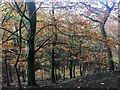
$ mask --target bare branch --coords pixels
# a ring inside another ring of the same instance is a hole
[[[10,39],[12,36],[13,35],[17,32],[19,31],[17,30],[14,32],[9,36],[8,37],[7,39],[2,42],[2,44],[3,44],[8,41],[12,39]]]
[[[44,41],[35,51],[35,53],[41,48],[42,48],[45,43],[51,38],[53,38],[51,37],[55,34],[54,33]]]
[[[60,42],[54,42],[57,44],[61,44],[69,46],[70,49],[70,45],[68,43]],[[53,42],[49,42],[49,43],[44,44],[41,48],[51,44],[53,44]]]
[[[101,4],[107,8],[108,9],[110,9],[110,6],[109,8],[107,1],[106,3],[104,2],[99,1],[100,3]]]
[[[82,4],[91,12],[99,15],[105,11],[102,11],[97,8],[93,7],[90,5],[83,3],[85,2],[79,2]]]
[[[109,12],[111,12],[114,6],[115,6],[115,2],[113,2],[111,8],[108,4],[108,2],[104,3],[104,2],[99,1],[102,5],[106,7]]]
[[[96,22],[100,23],[100,21],[90,17],[85,15],[82,15],[94,22]]]
[[[58,31],[64,35],[71,37],[73,36],[71,35],[70,35],[66,33],[65,33],[59,29],[55,24],[54,26]]]
[[[20,37],[18,35],[5,28],[1,27],[0,28],[2,30],[4,30],[18,37]],[[22,37],[21,38],[26,41],[28,40]]]
[[[49,26],[55,26],[53,24],[49,24],[45,26],[39,29],[41,30],[38,31],[32,36],[27,40],[29,40],[33,38],[41,31],[45,28]]]
[[[3,24],[6,18],[9,13],[8,11],[3,18],[2,23],[1,21],[1,26]]]
[[[76,4],[69,6],[71,5],[65,6],[58,7],[60,6],[57,7],[54,7],[54,9],[63,9],[75,7],[80,3],[78,1]],[[53,8],[50,6],[45,6],[43,7],[39,7],[42,8]]]
[[[23,11],[22,12],[18,5],[16,1],[15,3],[17,10],[17,12],[24,17],[29,21],[30,19],[25,15]]]
[[[30,18],[35,14],[33,13],[35,13],[40,9],[42,4],[44,3],[42,2],[41,2],[39,7],[33,12]]]

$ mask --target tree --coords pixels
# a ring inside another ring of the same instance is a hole
[[[108,4],[108,2],[100,2],[102,5],[106,7],[106,10],[103,12],[101,12],[101,10],[94,8],[91,6],[84,3],[81,3],[86,6],[89,11],[97,15],[97,14],[100,15],[98,14],[103,13],[103,19],[101,21],[90,17],[89,16],[85,16],[85,17],[90,19],[91,21],[96,22],[100,24],[100,29],[102,37],[105,39],[107,38],[107,35],[105,29],[105,25],[109,17],[109,16],[115,5],[115,2],[113,2],[111,8]],[[110,66],[109,65],[109,70],[114,70],[114,65],[112,53],[110,46],[109,47],[108,43],[106,43],[104,44],[107,49],[107,52],[109,64]]]
[[[27,83],[28,81],[28,86],[37,86],[35,78],[35,73],[34,66],[35,56],[34,41],[34,37],[32,37],[36,32],[36,13],[35,9],[36,11],[35,1],[31,2],[26,2],[28,12],[29,18],[29,22],[30,26],[29,27],[26,31],[26,33],[28,40],[26,43],[27,51],[26,50],[27,56],[26,62],[27,68],[27,76],[28,80]]]

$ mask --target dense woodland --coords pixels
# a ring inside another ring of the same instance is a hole
[[[106,71],[107,72],[111,72],[120,69],[120,41],[119,18],[119,2],[104,2],[100,1],[92,2],[70,2],[66,1],[58,2],[56,1],[52,2],[44,1],[38,2],[33,0],[33,2],[1,2],[2,15],[2,19],[0,28],[2,32],[1,36],[2,40],[0,43],[2,47],[2,82],[3,86],[16,86],[21,89],[26,85],[29,87],[40,87],[44,84],[45,87],[49,81],[49,85],[62,83],[75,78],[91,75],[102,72]]]

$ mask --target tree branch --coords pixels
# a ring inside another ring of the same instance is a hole
[[[29,21],[31,20],[22,12],[17,3],[16,1],[15,4],[15,5],[17,9],[17,12],[24,17]]]
[[[67,6],[63,6],[59,7],[58,5],[58,7],[54,7],[54,9],[58,9],[71,8],[76,6],[80,3],[78,1],[75,5]],[[39,7],[42,8],[53,8],[50,6],[45,7],[47,6],[45,6],[43,7]]]
[[[45,43],[51,38],[53,38],[51,37],[55,34],[54,33],[44,41],[35,51],[35,53],[41,48],[42,48]]]
[[[19,36],[16,34],[5,28],[1,27],[0,28],[2,30],[4,30],[18,37],[21,37]],[[22,39],[26,41],[28,40],[26,39],[22,37],[21,36]]]
[[[82,4],[91,12],[96,14],[100,15],[101,12],[104,12],[102,11],[97,8],[93,7],[90,5],[83,3],[85,2],[79,2]],[[94,10],[91,10],[92,9]],[[98,14],[98,12],[99,12],[99,13]]]
[[[18,30],[17,30],[14,32],[9,36],[8,37],[7,39],[2,42],[2,44],[3,44],[9,40],[10,40],[11,36],[15,34]]]
[[[9,13],[10,12],[7,12],[4,17],[1,23],[1,26],[3,24],[6,18]]]
[[[40,31],[49,26],[55,26],[53,24],[49,24],[39,29],[39,31],[38,31],[27,40],[30,40],[36,36]]]
[[[94,22],[96,22],[100,23],[100,21],[92,18],[88,16],[84,15],[82,15]]]

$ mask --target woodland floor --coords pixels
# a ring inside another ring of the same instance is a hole
[[[38,88],[35,87],[33,88],[30,87],[22,89],[23,90],[47,90],[51,89],[53,90],[53,89],[57,90],[61,89],[62,90],[78,90],[76,89],[83,90],[81,89],[88,90],[120,90],[120,70],[116,70],[116,71],[107,72],[106,70],[106,72],[102,72],[94,74],[81,77],[78,77],[73,79],[67,80],[63,82],[61,81],[57,81],[59,82],[55,84],[51,84],[51,83],[52,82],[48,81],[41,83],[43,82],[37,82],[40,87]],[[3,87],[2,90],[18,90],[18,88],[11,85],[12,86],[7,87]],[[25,84],[21,85],[25,87],[27,85]]]

